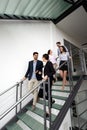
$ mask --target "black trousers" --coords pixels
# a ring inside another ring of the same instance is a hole
[[[43,98],[43,84],[42,84],[39,91],[38,96],[38,97]],[[46,97],[45,97],[47,101],[49,97],[48,87],[48,84],[45,84],[45,87]],[[50,91],[51,101],[51,105],[52,103],[52,83],[50,83]]]

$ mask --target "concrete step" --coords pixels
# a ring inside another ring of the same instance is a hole
[[[60,110],[59,110],[52,108],[51,109],[52,114],[57,115],[58,114]],[[41,109],[44,110],[43,105],[38,103],[37,102],[36,107]],[[48,110],[48,106],[46,106],[46,110]]]
[[[54,103],[53,105],[52,103],[52,108],[59,110],[62,108],[62,105],[61,105]],[[43,100],[39,100],[38,104],[39,103],[40,104],[44,104],[44,101]],[[48,102],[46,102],[46,106],[48,106]]]
[[[9,130],[24,130],[16,123],[11,123],[7,125],[6,124],[6,129]]]
[[[69,93],[61,92],[56,91],[52,91],[52,97],[53,95],[58,96],[56,95],[63,97],[68,97],[69,95]]]
[[[43,125],[43,128],[44,128],[44,118],[40,116],[37,114],[36,114],[33,112],[29,110],[26,112],[27,115],[31,117],[35,120]],[[49,121],[47,119],[46,124],[47,122],[47,128],[49,128]],[[43,129],[41,129],[41,130],[45,130]],[[36,130],[36,129],[35,128],[35,130]]]
[[[62,89],[62,85],[60,86],[56,85],[52,85],[52,89],[57,90],[63,91]],[[70,91],[70,87],[69,86],[65,86],[64,91],[69,91]]]
[[[23,121],[19,120],[18,119],[17,124],[24,130],[33,130],[27,126]]]
[[[42,117],[43,119],[44,117],[44,110],[40,109],[41,108],[36,107],[34,111],[32,112]],[[51,116],[53,122],[56,117],[54,114],[53,114]],[[26,108],[31,111],[32,111],[32,107],[31,106],[27,106]]]
[[[24,122],[27,126],[33,130],[44,130],[44,128],[43,124],[38,121],[31,116],[30,117],[29,112],[25,113],[24,113],[17,115],[18,118]]]

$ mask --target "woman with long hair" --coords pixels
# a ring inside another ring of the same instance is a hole
[[[64,46],[60,46],[60,52],[59,59],[60,57],[60,62],[59,66],[60,66],[59,70],[61,78],[63,79],[62,86],[62,90],[64,90],[66,83],[67,85],[67,81],[66,77],[67,79],[68,67],[67,63],[69,56],[69,52],[67,52]]]

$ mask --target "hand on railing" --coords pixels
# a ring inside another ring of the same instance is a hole
[[[27,77],[23,77],[20,82],[22,82],[27,79],[25,78]]]
[[[57,69],[56,67],[56,71],[60,69],[60,67],[64,66],[63,65],[67,63],[67,61],[66,61],[59,66],[58,67]]]
[[[56,60],[56,62],[58,58],[59,60],[59,57],[57,57]]]
[[[44,76],[43,80],[45,80],[45,82],[48,78],[47,74],[46,76]]]

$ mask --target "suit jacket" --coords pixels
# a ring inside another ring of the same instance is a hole
[[[36,69],[36,71],[39,71],[42,73],[40,74],[37,72],[36,75],[37,80],[41,80],[42,78],[42,74],[43,62],[39,60],[37,60]],[[25,75],[25,77],[29,79],[30,80],[32,76],[33,72],[33,60],[29,62],[27,71]]]
[[[50,78],[50,84],[52,85],[53,76],[55,73],[55,68],[54,70],[52,62],[48,61],[45,66],[44,69],[44,76],[48,75],[47,76]]]

